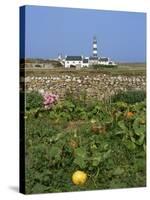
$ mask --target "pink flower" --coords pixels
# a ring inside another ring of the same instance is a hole
[[[45,93],[43,96],[43,103],[45,107],[46,108],[50,108],[53,104],[57,102],[58,98],[59,98],[58,95],[53,94],[49,93],[51,94],[48,93]]]

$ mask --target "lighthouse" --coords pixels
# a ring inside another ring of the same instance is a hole
[[[93,57],[96,58],[98,57],[97,52],[97,40],[95,36],[94,35],[93,42]]]

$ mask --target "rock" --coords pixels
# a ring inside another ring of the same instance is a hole
[[[71,81],[71,79],[67,79],[64,81],[69,82]]]
[[[31,81],[31,78],[29,77],[25,77],[25,82],[27,83]],[[23,80],[21,78],[21,82],[24,82],[24,77]]]
[[[43,95],[44,93],[44,89],[42,89],[38,90],[39,93]]]
[[[76,81],[79,83],[83,82],[79,79]]]
[[[34,90],[30,87],[30,88],[27,89],[30,91]]]

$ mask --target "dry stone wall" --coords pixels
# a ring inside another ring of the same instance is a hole
[[[105,99],[109,97],[114,94],[118,93],[119,91],[136,90],[146,90],[146,77],[144,76],[132,76],[118,75],[114,76],[106,74],[92,74],[88,75],[82,74],[80,75],[75,73],[71,73],[71,74],[66,72],[65,74],[53,73],[52,75],[48,76],[26,76],[25,81],[26,91],[32,91],[34,90],[42,92],[51,92],[55,94],[57,94],[63,99],[67,92],[73,93],[74,95],[78,95],[82,93],[86,93],[87,97],[94,97],[100,100]]]

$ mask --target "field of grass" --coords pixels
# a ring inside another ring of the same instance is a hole
[[[88,75],[96,73],[102,73],[111,74],[112,76],[119,75],[125,75],[129,76],[136,75],[146,75],[146,64],[138,63],[125,63],[123,64],[117,64],[119,65],[115,68],[109,68],[95,69],[82,69],[78,70],[74,69],[66,69],[62,68],[50,69],[32,69],[34,68],[27,69],[25,70],[26,74],[26,76],[48,76],[54,74],[63,74],[67,73],[79,74]]]
[[[28,94],[26,101],[26,111],[25,115],[26,127],[26,170],[26,193],[35,193],[58,192],[76,191],[106,189],[120,188],[141,187],[146,186],[146,108],[145,99],[140,102],[135,102],[129,103],[130,101],[125,102],[117,100],[111,103],[95,101],[89,102],[85,102],[83,98],[77,99],[68,96],[63,102],[58,100],[48,109],[43,107],[43,102],[40,96],[34,93],[33,95]],[[72,180],[73,173],[79,170],[83,171],[87,176],[87,180],[82,184],[77,185]]]

